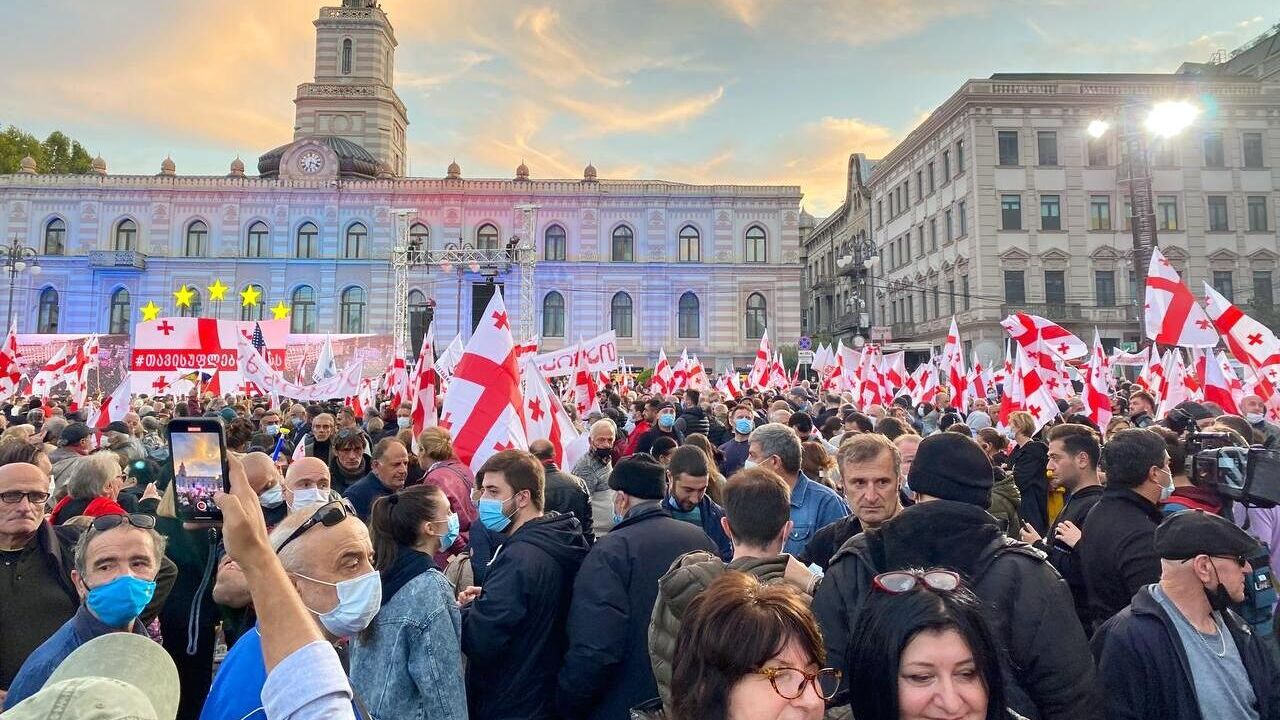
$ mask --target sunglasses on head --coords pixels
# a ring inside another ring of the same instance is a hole
[[[94,531],[102,532],[127,524],[140,529],[154,529],[156,525],[156,518],[151,515],[139,513],[131,514],[111,514],[99,516],[93,519],[91,526]]]
[[[343,521],[347,516],[356,517],[356,513],[346,499],[330,502],[320,507],[304,522],[284,540],[276,550],[277,555],[282,552],[285,547],[316,525],[322,525],[326,527],[332,527]]]
[[[933,590],[943,592],[953,592],[961,585],[961,578],[957,573],[947,570],[935,569],[926,571],[916,570],[907,570],[886,572],[878,575],[873,579],[873,585],[877,590],[894,595],[906,593],[916,589],[921,585]]]

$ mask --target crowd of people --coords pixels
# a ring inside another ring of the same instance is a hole
[[[1213,430],[1238,447],[1280,448],[1280,428],[1265,419],[1260,399],[1247,398],[1238,416],[1206,403],[1186,402],[1159,418],[1151,395],[1121,379],[1111,400],[1115,418],[1100,429],[1069,399],[1043,428],[1025,411],[998,418],[984,397],[954,404],[945,390],[931,404],[856,407],[850,396],[814,391],[807,380],[785,391],[751,392],[736,400],[692,389],[673,397],[609,385],[585,418],[566,407],[586,439],[579,458],[545,439],[495,453],[473,470],[442,426],[413,435],[408,405],[282,404],[234,397],[136,397],[123,420],[92,430],[79,412],[37,398],[0,406],[0,718],[365,719],[775,720],[1280,718],[1280,665],[1271,606],[1257,612],[1261,560],[1280,538],[1280,509],[1232,504],[1190,467],[1188,434]],[[224,518],[216,523],[185,522],[176,511],[165,425],[173,417],[219,418],[228,447],[229,491],[213,494]]]

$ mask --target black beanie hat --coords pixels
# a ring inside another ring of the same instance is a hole
[[[993,472],[991,464],[975,441],[957,433],[942,432],[925,438],[920,442],[908,476],[908,483],[912,491],[919,492],[941,499],[967,503],[986,509],[990,506],[990,495],[993,482]]]
[[[611,472],[608,482],[609,487],[614,490],[623,492],[632,497],[649,500],[660,500],[666,495],[666,468],[660,464],[649,454],[639,453],[620,461]]]

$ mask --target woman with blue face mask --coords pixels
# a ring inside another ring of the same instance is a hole
[[[466,717],[467,709],[461,662],[461,618],[451,585],[431,558],[435,553],[454,544],[459,532],[459,521],[444,493],[437,487],[426,485],[407,488],[373,502],[370,517],[370,533],[382,586],[382,606],[368,628],[352,640],[350,681],[359,696],[366,702],[373,717],[406,718]]]

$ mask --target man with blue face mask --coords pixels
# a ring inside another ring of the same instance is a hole
[[[96,518],[77,543],[72,579],[83,602],[77,613],[27,659],[15,678],[5,699],[5,707],[10,708],[40,690],[61,662],[77,648],[95,637],[114,632],[131,632],[149,637],[144,626],[137,619],[156,593],[156,578],[161,566],[165,541],[155,530],[155,517],[136,513],[132,515],[107,515]]]
[[[744,404],[734,408],[731,415],[731,428],[733,432],[733,439],[719,446],[720,451],[724,454],[724,460],[719,468],[721,474],[725,477],[729,477],[743,467],[749,452],[749,436],[755,425],[753,407]]]
[[[676,427],[677,416],[675,406],[667,401],[658,411],[654,426],[641,437],[637,443],[635,453],[650,453],[655,439],[661,437],[669,437],[675,441],[677,445],[682,444],[685,436]]]

